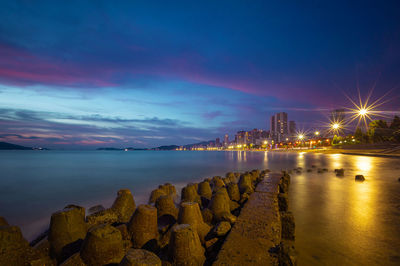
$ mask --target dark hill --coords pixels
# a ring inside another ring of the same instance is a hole
[[[18,145],[5,142],[0,142],[0,150],[32,150],[32,148],[31,147],[27,147]]]

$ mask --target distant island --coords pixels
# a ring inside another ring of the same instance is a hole
[[[142,150],[147,150],[149,149],[135,148],[130,147],[126,148],[122,148],[106,147],[100,147],[102,148],[98,148],[95,150],[108,151],[125,151]]]
[[[203,142],[196,143],[194,144],[190,144],[182,146],[174,145],[165,145],[157,147],[151,148],[134,148],[130,147],[126,148],[104,147],[97,148],[96,150],[107,151],[128,151],[147,150],[159,150],[163,151],[174,150],[180,149],[178,148],[183,147],[187,149],[201,145],[206,145],[210,143],[210,142],[214,143],[214,141],[205,141]]]
[[[27,147],[15,144],[4,142],[0,142],[0,150],[48,150],[50,149],[39,147]]]
[[[0,150],[33,150],[33,148],[29,147],[22,146],[18,145],[5,142],[0,142]]]

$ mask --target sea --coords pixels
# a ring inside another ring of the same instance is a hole
[[[299,265],[400,265],[400,159],[336,154],[245,151],[61,151],[0,151],[0,215],[6,218],[10,224],[19,226],[27,239],[32,240],[48,228],[51,214],[72,203],[87,208],[100,204],[107,208],[111,206],[120,188],[127,188],[131,190],[138,205],[147,203],[150,192],[161,184],[168,182],[174,184],[179,190],[189,182],[197,182],[208,177],[223,176],[228,172],[242,172],[254,169],[269,169],[273,171],[289,170],[299,167],[303,169],[300,173],[292,173],[289,195],[290,204],[289,208],[295,216],[296,228],[295,244]],[[344,177],[337,177],[334,172],[334,168],[345,168]],[[367,179],[363,182],[356,182],[354,178],[356,174],[362,174]],[[328,168],[328,172],[318,173],[317,168]]]

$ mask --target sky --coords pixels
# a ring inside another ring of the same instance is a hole
[[[400,59],[400,2],[395,1],[80,1],[0,1],[0,140],[23,145],[65,149],[91,149],[99,147],[135,147],[140,148],[174,144],[180,145],[205,141],[228,134],[233,138],[236,131],[255,128],[268,129],[270,116],[279,111],[287,112],[290,120],[295,120],[299,128],[307,129],[324,123],[330,110],[351,105],[345,94],[355,99],[358,88],[363,98],[374,86],[373,98],[378,98],[389,91],[390,102],[379,108],[395,113],[399,111]]]

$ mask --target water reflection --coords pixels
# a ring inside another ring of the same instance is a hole
[[[290,190],[290,207],[295,215],[296,223],[296,247],[299,254],[299,265],[400,265],[400,259],[398,252],[400,245],[400,213],[398,209],[399,189],[392,188],[398,184],[392,176],[399,176],[395,169],[400,160],[374,157],[353,156],[338,154],[322,155],[316,156],[312,154],[298,155],[296,156],[298,166],[309,167],[313,164],[319,167],[327,167],[330,171],[325,173],[307,172],[292,175],[292,180]],[[338,178],[332,170],[336,168],[345,168],[345,173],[343,177]],[[366,181],[362,182],[356,182],[354,177],[358,174],[365,175]]]
[[[372,163],[374,158],[373,157],[363,156],[356,156],[355,159],[355,164],[357,168],[360,172],[360,174],[367,175],[372,168],[373,167],[373,163]]]

